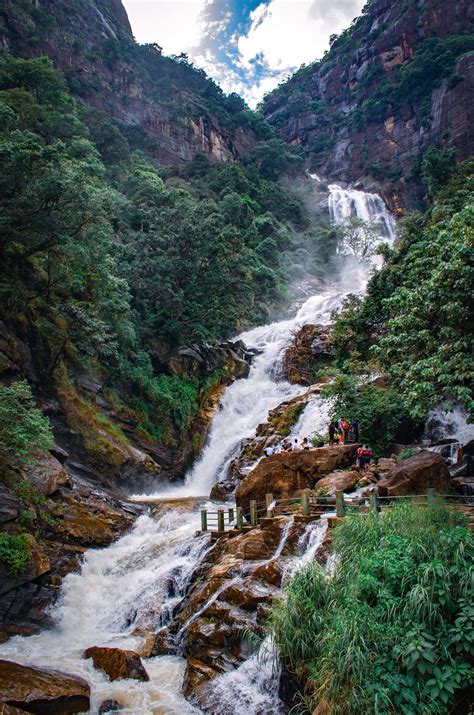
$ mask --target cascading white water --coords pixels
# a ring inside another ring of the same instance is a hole
[[[160,711],[176,715],[199,712],[185,701],[180,692],[185,663],[180,658],[172,656],[144,659],[144,665],[150,676],[148,684],[132,680],[119,680],[111,683],[105,675],[93,667],[91,660],[84,660],[81,655],[88,646],[98,645],[137,649],[144,640],[135,632],[152,623],[162,625],[170,621],[174,605],[183,597],[192,574],[211,544],[205,534],[196,540],[195,533],[199,525],[199,514],[188,512],[182,520],[180,512],[172,511],[157,520],[144,516],[139,518],[131,532],[106,549],[88,551],[80,573],[69,574],[64,581],[60,599],[54,608],[55,628],[27,638],[16,637],[1,646],[2,657],[17,662],[50,667],[84,677],[92,686],[92,712],[96,713],[102,701],[113,697],[125,706],[124,713],[151,713]]]
[[[339,226],[348,219],[354,217],[375,225],[378,229],[381,239],[392,243],[395,238],[396,223],[388,211],[381,197],[377,194],[369,193],[353,189],[344,189],[336,184],[330,184],[329,189],[328,205],[332,221]]]
[[[53,629],[28,638],[15,637],[0,647],[2,657],[23,663],[52,667],[84,677],[92,687],[92,713],[96,713],[101,701],[115,697],[130,715],[151,715],[157,712],[178,715],[201,712],[185,701],[180,692],[185,662],[177,657],[168,656],[143,659],[151,680],[147,683],[129,680],[111,682],[87,660],[82,659],[83,649],[95,645],[108,645],[136,649],[142,640],[136,629],[145,626],[148,619],[159,626],[166,623],[185,592],[194,569],[199,565],[208,547],[207,537],[193,538],[198,525],[198,515],[190,509],[186,512],[171,511],[158,521],[146,516],[140,517],[131,532],[106,549],[89,551],[85,557],[81,572],[67,576],[62,587],[61,596],[52,613],[56,625]],[[293,318],[253,329],[239,336],[248,346],[259,350],[247,378],[237,381],[227,389],[213,422],[208,441],[200,460],[190,472],[181,488],[159,493],[159,497],[206,495],[214,482],[223,476],[242,439],[253,436],[257,425],[265,419],[269,409],[305,390],[278,378],[278,364],[281,353],[294,331],[306,323],[328,323],[347,291],[362,291],[367,275],[355,272],[332,290],[308,299]],[[272,665],[263,666],[255,655],[233,674],[229,672],[225,688],[243,689],[242,703],[250,703],[244,713],[278,712],[278,682]],[[362,193],[330,186],[329,206],[336,223],[340,222],[349,209],[365,220],[378,215],[389,236],[393,235],[391,219],[381,200]],[[298,425],[298,434],[302,436],[321,429],[328,418],[323,403],[316,397],[308,403]],[[322,533],[315,528],[310,530],[305,550],[308,560],[312,559]]]

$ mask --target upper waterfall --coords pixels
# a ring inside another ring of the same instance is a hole
[[[379,232],[381,241],[385,240],[392,243],[395,238],[396,225],[393,217],[388,210],[383,200],[378,194],[370,193],[354,189],[344,189],[337,184],[329,184],[328,207],[332,221],[337,225],[343,224],[346,219],[353,217],[375,224]]]

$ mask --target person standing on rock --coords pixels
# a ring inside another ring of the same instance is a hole
[[[333,445],[335,441],[336,425],[333,420],[331,421],[328,426],[329,440],[329,445]]]
[[[341,418],[340,421],[341,431],[340,429],[341,439],[341,444],[345,444],[347,440],[350,429],[350,425],[345,418]]]
[[[311,446],[309,442],[308,437],[304,437],[302,441],[302,445],[301,446],[303,450],[310,450]]]
[[[355,443],[359,443],[359,423],[357,419],[352,421],[352,427],[353,439]]]
[[[367,471],[372,459],[372,451],[368,445],[364,445],[362,450],[363,468],[366,472]]]
[[[293,445],[293,451],[301,450],[300,449],[300,445],[297,438],[295,438]]]

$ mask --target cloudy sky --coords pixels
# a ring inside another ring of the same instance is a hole
[[[270,90],[302,64],[320,58],[328,47],[330,34],[341,32],[359,13],[366,0],[123,0],[136,38],[140,43],[155,42],[162,46],[165,54],[187,53],[195,65],[202,68],[219,83],[225,92],[236,92],[242,95],[252,107]]]

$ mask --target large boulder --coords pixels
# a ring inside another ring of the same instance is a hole
[[[179,348],[175,354],[168,360],[168,368],[172,374],[180,376],[188,376],[204,378],[214,373],[218,370],[222,372],[228,382],[235,378],[246,377],[249,371],[250,363],[254,353],[248,350],[241,340],[234,343],[228,341],[218,346],[211,345],[204,343],[197,343]]]
[[[327,475],[318,481],[316,485],[317,490],[323,489],[327,495],[335,495],[336,491],[352,491],[360,478],[360,472],[353,470],[337,470]]]
[[[305,324],[294,334],[290,345],[285,352],[283,360],[283,372],[286,378],[292,383],[298,383],[308,385],[314,382],[314,373],[317,366],[326,363],[334,357],[334,350],[332,344],[332,325],[319,325]]]
[[[403,460],[389,471],[383,479],[377,483],[380,496],[403,496],[409,494],[425,494],[429,488],[433,488],[442,495],[450,488],[450,477],[447,465],[440,454],[429,451],[424,451],[410,458]]]
[[[27,545],[30,556],[28,563],[25,569],[15,574],[9,573],[4,564],[0,563],[0,595],[7,593],[20,586],[36,579],[50,571],[50,562],[47,555],[39,545],[35,538],[31,535],[27,535]]]
[[[94,646],[85,650],[83,658],[92,658],[95,667],[105,672],[111,680],[124,679],[129,678],[144,681],[148,681],[149,677],[142,663],[139,654],[133,651],[116,648]]]
[[[86,681],[81,678],[58,671],[26,666],[6,660],[0,660],[0,703],[25,711],[42,715],[49,715],[56,713],[63,715],[70,713],[87,712],[90,707],[90,688]]]
[[[338,469],[350,466],[354,460],[357,447],[353,444],[343,446],[331,446],[311,450],[277,454],[263,459],[259,463],[241,482],[236,491],[236,497],[237,505],[242,506],[244,511],[248,512],[250,500],[265,502],[265,494],[272,493],[275,499],[284,499],[293,497],[295,493],[307,488],[313,488],[322,477]]]
[[[70,477],[60,462],[51,454],[47,454],[41,456],[28,470],[26,477],[40,492],[47,496],[54,494],[60,487],[70,483]]]

